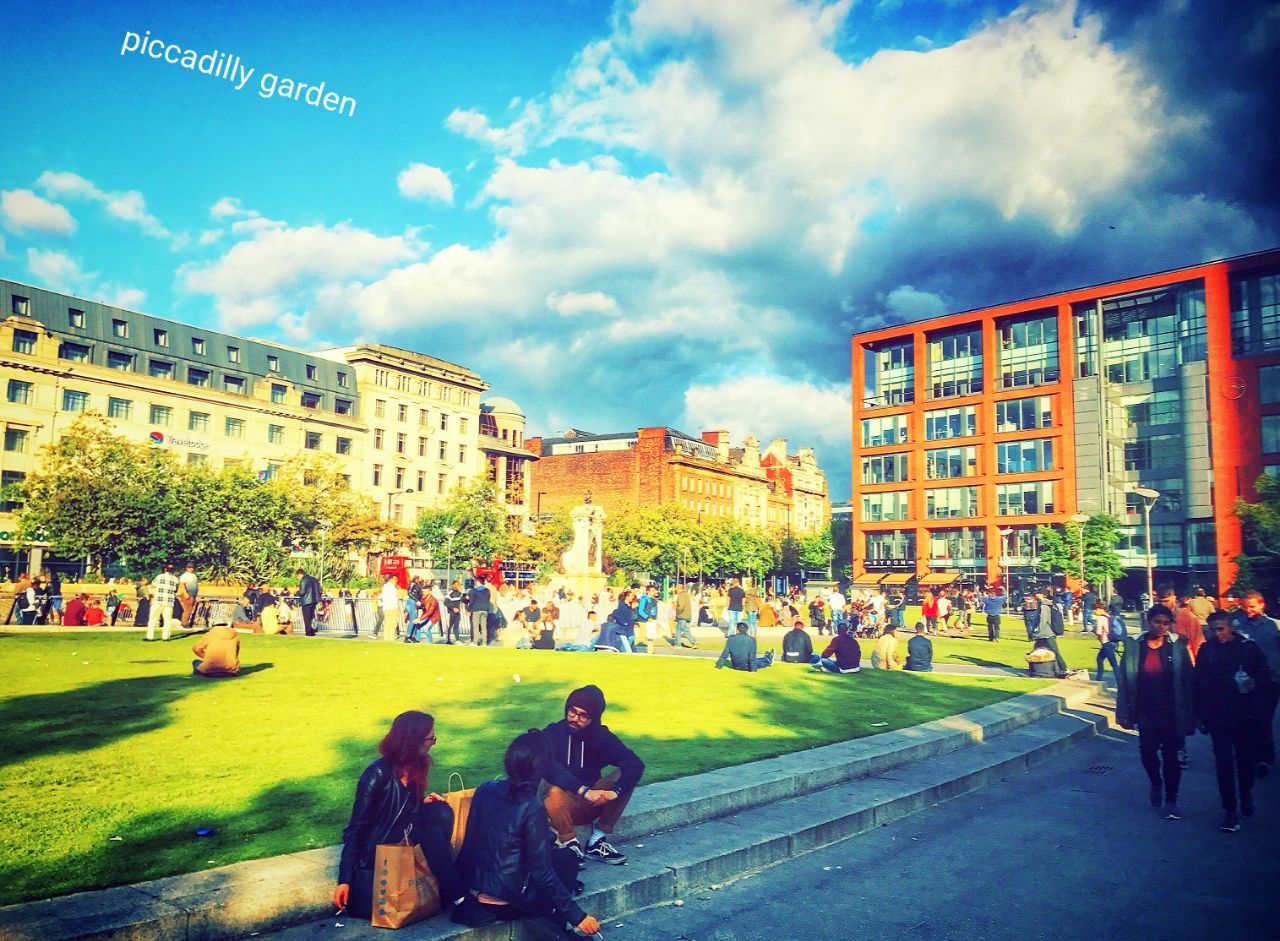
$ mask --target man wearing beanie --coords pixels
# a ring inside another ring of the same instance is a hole
[[[547,788],[545,804],[550,822],[557,835],[557,845],[569,848],[581,858],[588,858],[614,865],[626,864],[627,857],[610,845],[607,838],[612,833],[644,771],[644,764],[601,720],[606,704],[604,694],[597,686],[589,685],[570,692],[565,705],[565,718],[545,727],[553,760],[546,774]],[[585,853],[576,837],[575,826],[593,823],[593,828]],[[614,770],[607,775],[601,776],[602,769],[612,766]]]

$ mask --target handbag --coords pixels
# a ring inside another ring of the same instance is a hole
[[[464,840],[473,797],[475,793],[475,788],[465,789],[461,775],[455,772],[450,774],[448,781],[449,789],[444,796],[446,801],[453,812],[453,827],[451,837],[451,847],[452,855],[456,858],[461,849]],[[459,780],[460,789],[456,791],[452,789],[452,782],[455,777]]]
[[[411,824],[398,844],[381,844],[376,847],[374,869],[374,894],[371,919],[371,926],[396,929],[438,914],[442,909],[439,885],[431,871],[420,846],[409,842]]]

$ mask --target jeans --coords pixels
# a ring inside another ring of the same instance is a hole
[[[1001,616],[998,614],[987,614],[987,621],[988,639],[993,642],[1000,640],[1000,634]]]
[[[487,637],[487,628],[489,616],[489,611],[470,611],[471,633],[471,643],[475,645],[485,645]]]
[[[1139,727],[1139,743],[1141,762],[1153,787],[1159,787],[1162,783],[1161,773],[1163,769],[1163,787],[1166,802],[1176,802],[1182,772],[1179,765],[1177,755],[1178,743],[1180,738],[1172,726],[1151,728]]]
[[[1108,641],[1102,644],[1097,655],[1096,673],[1097,681],[1102,683],[1104,671],[1104,661],[1110,664],[1114,679],[1119,683],[1119,672],[1116,651],[1116,643]]]
[[[672,640],[673,646],[680,646],[686,639],[691,647],[697,647],[696,639],[691,630],[689,618],[677,618],[675,621],[675,632]]]
[[[616,637],[622,653],[630,654],[634,652],[634,640],[632,635],[617,633]]]
[[[824,658],[815,654],[813,659],[814,665],[824,671],[843,675],[847,675],[840,670],[835,659],[828,658]],[[854,670],[848,671],[848,673],[859,672],[859,668],[855,668]]]
[[[1214,758],[1221,805],[1224,811],[1233,812],[1237,809],[1237,781],[1239,798],[1243,800],[1251,794],[1259,757],[1260,729],[1249,723],[1222,723],[1210,727]]]
[[[316,633],[314,626],[315,611],[317,606],[314,604],[306,604],[301,606],[305,636],[314,636]]]
[[[459,610],[453,609],[446,609],[447,617],[446,627],[443,632],[445,643],[451,644],[456,640],[460,640],[460,623],[461,615]]]
[[[1058,674],[1065,675],[1068,671],[1067,665],[1058,647],[1056,635],[1051,635],[1043,639],[1047,648],[1051,650],[1055,655]]]

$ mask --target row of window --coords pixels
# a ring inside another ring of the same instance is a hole
[[[995,447],[995,473],[1000,474],[1017,474],[1046,471],[1054,468],[1054,439],[1039,438],[997,443]],[[925,450],[925,479],[952,479],[978,476],[977,446],[961,446]],[[876,484],[904,482],[910,479],[909,454],[904,451],[864,457],[861,460],[861,483]]]
[[[406,489],[407,469],[403,467],[394,467],[389,483],[393,490],[403,491]],[[373,487],[382,487],[386,476],[383,465],[375,464],[372,468],[371,483]],[[449,476],[445,473],[439,471],[436,475],[436,494],[441,495],[447,494],[449,485]],[[416,473],[416,492],[426,492],[428,485],[428,472],[419,469]]]
[[[724,498],[731,496],[731,489],[729,485],[722,482],[712,481],[705,478],[680,475],[680,487],[683,491]]]
[[[967,566],[979,568],[985,566],[987,558],[987,533],[984,527],[960,527],[927,530],[928,558],[931,564],[945,566]],[[917,560],[916,549],[916,532],[912,530],[893,530],[882,532],[869,532],[865,534],[865,559],[868,566],[892,563],[913,563]],[[1006,535],[997,535],[999,557],[1029,560],[1037,556],[1036,532],[1034,527],[1021,527]]]
[[[1025,398],[1004,400],[993,403],[993,433],[998,434],[1052,427],[1054,420],[1054,396],[1033,396]],[[951,438],[972,437],[978,434],[978,406],[959,406],[927,411],[923,414],[925,440],[942,440]],[[865,448],[908,443],[910,439],[909,415],[889,415],[862,419],[862,443]]]
[[[1007,516],[1050,514],[1055,512],[1055,483],[1049,480],[996,485],[996,515]],[[924,491],[925,517],[929,519],[972,518],[981,517],[978,486],[931,489]],[[910,510],[910,492],[905,490],[862,495],[862,520],[870,522],[907,520],[912,518]]]
[[[409,423],[411,407],[404,403],[396,403],[395,410],[396,420],[402,424]],[[377,399],[374,403],[374,419],[383,419],[387,417],[387,399]],[[417,408],[417,426],[422,427],[430,427],[430,410],[425,408]],[[450,415],[442,410],[438,417],[439,429],[448,432],[450,424]],[[468,433],[469,422],[466,416],[457,416],[458,432],[464,435]]]
[[[475,393],[449,384],[413,377],[405,373],[377,367],[374,371],[374,385],[385,388],[393,388],[397,391],[406,392],[416,389],[417,395],[426,398],[433,398],[446,402],[452,402],[464,405],[475,404]]]

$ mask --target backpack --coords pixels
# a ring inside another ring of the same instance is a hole
[[[1050,608],[1050,627],[1054,635],[1061,636],[1065,633],[1065,629],[1062,612],[1055,606]]]
[[[1117,643],[1122,642],[1127,636],[1127,626],[1122,615],[1117,612],[1110,615],[1108,633],[1108,642]]]

